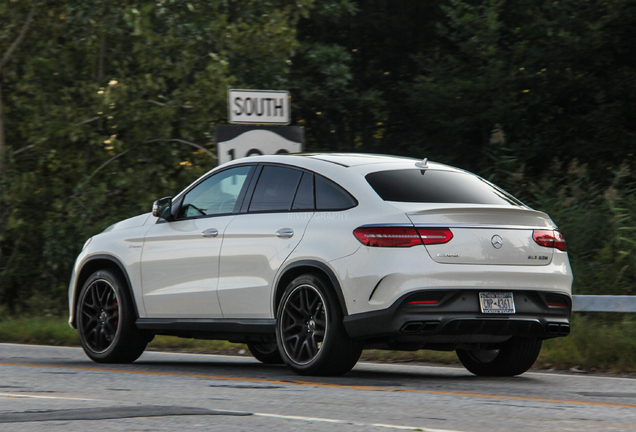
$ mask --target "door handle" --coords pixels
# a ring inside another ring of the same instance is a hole
[[[215,237],[218,235],[219,231],[216,229],[207,229],[201,233],[202,237],[208,238],[209,237]]]
[[[280,238],[291,238],[294,234],[294,233],[293,229],[289,228],[282,228],[284,229],[280,229],[276,232],[276,236]]]

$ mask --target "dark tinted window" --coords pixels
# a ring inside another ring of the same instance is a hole
[[[248,175],[253,166],[242,166],[231,168],[215,174],[209,177],[200,183],[187,193],[184,198],[178,214],[178,218],[183,218],[232,213],[243,188]]]
[[[314,188],[313,175],[308,173],[304,173],[300,183],[293,203],[292,210],[314,210]]]
[[[316,175],[315,180],[316,208],[318,210],[343,210],[351,208],[357,205],[356,200],[345,190],[336,184],[328,180]]]
[[[376,172],[367,175],[366,179],[381,198],[387,201],[432,203],[455,203],[523,205],[519,201],[504,191],[497,188],[481,178],[468,173],[445,171],[408,169]]]
[[[271,166],[265,166],[261,173],[254,191],[252,199],[248,211],[252,212],[259,211],[289,211],[291,207],[294,196],[299,183],[302,172],[297,170],[283,167]]]

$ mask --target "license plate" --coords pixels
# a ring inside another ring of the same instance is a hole
[[[483,292],[479,293],[481,309],[482,313],[503,314],[515,314],[515,309],[513,294],[510,292],[506,293],[496,292]]]

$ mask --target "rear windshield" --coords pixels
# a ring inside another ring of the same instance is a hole
[[[387,201],[426,203],[450,203],[510,205],[519,206],[524,205],[511,195],[477,176],[468,173],[448,171],[407,169],[375,172],[367,175],[366,179],[381,198]]]

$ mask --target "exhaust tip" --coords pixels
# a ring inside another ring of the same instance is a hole
[[[547,326],[547,330],[548,334],[555,335],[559,335],[560,333],[560,325],[556,323],[549,323]]]
[[[568,324],[561,324],[560,327],[559,331],[560,335],[561,335],[565,336],[570,334],[570,325]]]
[[[438,321],[433,321],[429,322],[409,322],[402,326],[400,333],[428,333],[435,332],[440,327],[441,323]]]
[[[411,323],[407,323],[399,330],[403,333],[418,333],[421,331],[424,324],[420,322],[409,322]]]
[[[440,326],[441,325],[440,322],[426,322],[423,327],[422,330],[422,332],[433,332],[437,330]]]

